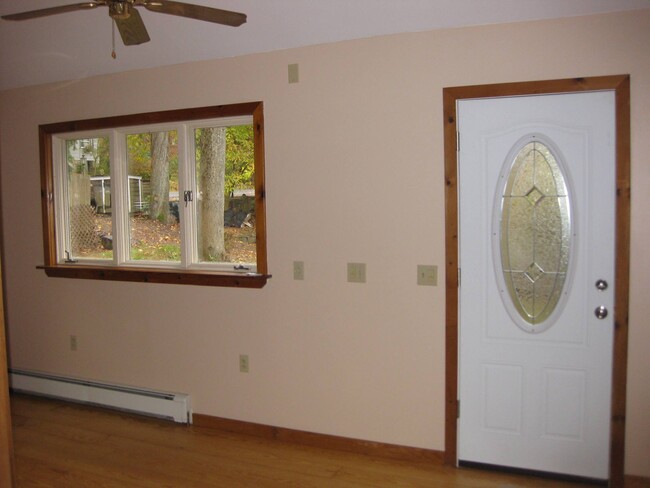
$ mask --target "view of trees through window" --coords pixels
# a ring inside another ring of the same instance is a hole
[[[203,127],[195,128],[188,144],[193,144],[187,162],[179,161],[179,137],[176,130],[130,133],[126,135],[125,173],[129,183],[125,185],[128,210],[128,251],[130,260],[179,263],[182,255],[181,222],[183,218],[193,219],[196,261],[243,264],[256,262],[253,128],[251,124],[222,127]],[[66,140],[69,258],[113,259],[113,213],[116,207],[111,190],[111,165],[109,136]],[[186,212],[188,204],[193,213]]]

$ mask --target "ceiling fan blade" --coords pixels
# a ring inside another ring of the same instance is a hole
[[[141,17],[139,13],[135,8],[131,8],[129,17],[124,19],[118,18],[113,18],[119,31],[123,42],[125,46],[142,44],[150,41],[150,38]]]
[[[48,8],[1,16],[3,20],[26,20],[41,17],[58,14],[81,10],[92,9],[106,4],[104,0],[97,1],[93,1],[69,5]]]
[[[200,20],[237,27],[246,22],[246,14],[203,6],[179,2],[171,0],[144,0],[141,4],[150,11],[185,17]]]

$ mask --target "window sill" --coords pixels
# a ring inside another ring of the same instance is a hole
[[[82,265],[57,265],[55,266],[37,266],[37,269],[43,269],[48,277],[52,277],[101,280],[174,284],[208,286],[234,287],[245,288],[263,288],[271,275],[231,273],[188,270],[165,270],[146,268],[122,268]]]

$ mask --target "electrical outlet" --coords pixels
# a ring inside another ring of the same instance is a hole
[[[69,341],[70,345],[70,350],[73,351],[77,351],[78,344],[76,335],[70,335]]]
[[[347,263],[347,281],[353,283],[366,283],[366,263]]]
[[[294,261],[293,266],[293,279],[296,280],[304,280],[304,262],[302,261]]]
[[[249,356],[245,354],[240,354],[239,357],[239,369],[241,373],[248,373],[249,371]]]
[[[423,286],[437,286],[437,266],[433,265],[417,265],[417,284]]]

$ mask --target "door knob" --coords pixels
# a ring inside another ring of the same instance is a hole
[[[602,279],[598,279],[595,284],[596,288],[600,291],[603,291],[607,289],[608,287],[608,282]]]
[[[602,320],[602,319],[606,318],[608,314],[608,310],[605,306],[601,305],[595,309],[594,313],[597,318]]]

